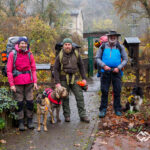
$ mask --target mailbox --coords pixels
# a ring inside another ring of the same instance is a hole
[[[126,37],[123,44],[124,44],[124,45],[128,50],[129,54],[128,54],[131,59],[131,65],[133,66],[137,66],[138,65],[139,53],[139,47],[140,41],[138,37]]]

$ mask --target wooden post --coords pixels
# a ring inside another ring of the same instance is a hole
[[[133,45],[134,53],[135,65],[136,69],[135,67],[136,74],[135,72],[136,76],[136,85],[139,86],[139,80],[140,82],[139,77],[139,44],[135,44],[137,45]]]
[[[88,76],[93,76],[93,38],[92,37],[88,37],[88,52],[89,64],[88,62],[89,66]]]
[[[146,83],[149,83],[149,69],[146,69]],[[150,87],[146,87],[146,97],[149,97],[150,96],[150,92],[149,94],[150,90]]]

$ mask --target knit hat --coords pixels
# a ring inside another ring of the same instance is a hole
[[[72,40],[69,38],[65,38],[63,41],[63,45],[66,43],[68,43],[72,44]]]
[[[20,37],[17,43],[20,44],[21,41],[23,41],[28,44],[28,39],[24,37]]]

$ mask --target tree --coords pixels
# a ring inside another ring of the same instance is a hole
[[[23,7],[23,3],[29,0],[0,0],[0,11],[6,15],[7,17],[16,16],[20,14],[20,7]]]
[[[36,5],[35,10],[37,13],[38,15],[39,13],[40,18],[46,22],[50,25],[51,25],[51,26],[55,24],[55,26],[58,26],[59,25],[61,21],[60,21],[63,17],[64,12],[66,4],[65,6],[65,2],[64,4],[62,0],[61,0],[36,0],[35,7]]]
[[[140,16],[138,17],[144,18],[142,17],[147,18],[150,20],[150,0],[115,0],[114,3],[115,9],[116,7],[117,12],[120,16],[122,18],[131,14],[134,13],[138,15]]]
[[[93,24],[93,28],[95,31],[102,30],[107,30],[115,28],[114,27],[113,21],[110,19],[104,19],[106,20],[99,19],[98,21],[94,20]]]

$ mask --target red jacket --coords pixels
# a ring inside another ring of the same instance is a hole
[[[17,52],[17,56],[15,66],[16,66],[16,70],[21,71],[19,72],[23,71],[27,71],[31,69],[33,80],[31,80],[31,75],[30,73],[22,74],[19,75],[15,77],[14,78],[12,73],[13,69],[13,57],[14,53],[12,51],[9,55],[7,65],[7,73],[8,79],[10,86],[18,85],[22,85],[32,83],[37,83],[36,68],[35,62],[32,52],[30,56],[30,61],[29,58],[28,53],[30,50],[29,48],[29,50],[25,52],[24,52],[20,49],[19,49],[18,45],[19,44],[15,45],[15,48]]]

